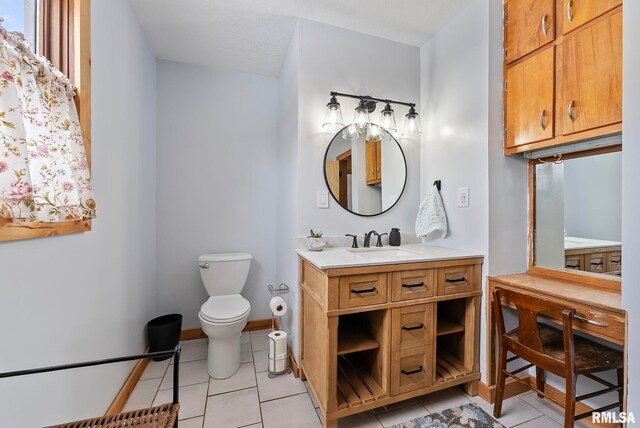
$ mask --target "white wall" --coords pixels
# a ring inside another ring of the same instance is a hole
[[[251,302],[252,308],[249,319],[269,319],[267,285],[276,281],[276,254],[273,250],[276,244],[277,158],[277,80],[273,78],[158,60],[157,97],[157,266],[159,307],[164,312],[178,312],[184,315],[184,328],[199,327],[198,310],[207,298],[197,266],[197,259],[200,254],[222,252],[250,252],[253,256],[249,276],[242,294]]]
[[[640,275],[640,225],[637,220],[640,209],[640,171],[638,167],[640,160],[640,95],[640,86],[636,78],[640,75],[640,57],[637,53],[637,42],[640,37],[640,2],[629,1],[624,4],[623,25],[623,61],[623,141],[622,164],[622,226],[623,256],[623,287],[622,302],[628,314],[627,352],[628,356],[628,410],[634,411],[636,422],[640,416],[640,334],[640,309],[637,304],[640,300],[640,287],[636,286]]]
[[[445,239],[430,240],[431,244],[480,252],[485,255],[484,274],[496,275],[527,271],[527,163],[520,157],[504,157],[502,150],[502,4],[477,0],[472,4],[421,48],[422,125],[424,129],[421,158],[421,194],[423,198],[435,180],[442,180],[442,196],[449,223],[449,233]],[[456,202],[458,187],[470,187],[469,208],[458,208]],[[484,326],[481,330],[481,372],[486,380],[486,331]]]
[[[290,309],[288,313],[282,320],[282,328],[291,333],[299,326],[298,281],[297,257],[294,250],[294,238],[297,234],[298,214],[297,206],[298,202],[297,166],[298,162],[298,110],[299,106],[298,89],[299,47],[298,28],[293,35],[284,61],[280,73],[278,84],[278,131],[277,154],[278,177],[277,194],[277,266],[276,277],[278,283],[283,282],[291,287],[291,293],[284,296]],[[290,340],[290,345],[297,356],[298,344],[298,338],[295,334]]]
[[[331,200],[329,209],[316,209],[316,190],[326,189],[323,171],[324,152],[334,135],[320,127],[330,91],[364,94],[410,102],[420,103],[420,68],[418,48],[302,19],[299,24],[299,90],[298,209],[299,221],[297,235],[305,236],[310,228],[323,231],[328,236],[339,236],[349,233],[361,235],[372,229],[386,233],[393,227],[399,227],[403,233],[412,233],[419,202],[420,175],[419,140],[400,139],[408,164],[408,180],[406,189],[399,203],[387,213],[376,217],[366,218],[353,215]],[[347,123],[352,119],[357,100],[339,98],[344,119]],[[371,120],[376,123],[383,105],[379,105],[377,110],[371,115]],[[397,120],[404,119],[405,110],[399,106],[396,110]]]
[[[127,0],[92,2],[92,170],[99,215],[89,233],[0,244],[0,319],[3,356],[0,360],[0,372],[137,353],[144,349],[144,328],[147,321],[158,314],[155,292],[155,60]],[[0,381],[0,427],[28,427],[48,425],[103,414],[130,373],[133,363],[114,365]]]
[[[568,236],[616,241],[621,241],[621,213],[622,205],[621,200],[622,152],[616,152],[595,156],[573,159],[564,162],[564,223]]]

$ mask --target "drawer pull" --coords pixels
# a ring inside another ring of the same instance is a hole
[[[356,290],[354,289],[350,289],[351,293],[357,294],[368,293],[377,291],[377,288],[375,287],[371,287],[373,288],[361,289]]]
[[[574,269],[578,269],[580,266],[579,262],[578,264],[573,264],[575,265],[569,264],[567,264],[566,267],[569,268]]]
[[[407,288],[413,288],[422,287],[424,286],[424,282],[419,282],[421,283],[409,284],[402,284],[402,287]]]
[[[600,327],[608,327],[608,324],[603,322],[595,321],[578,315],[574,315],[574,318],[589,324],[594,325]]]
[[[401,373],[405,375],[410,375],[415,374],[423,371],[423,366],[419,366],[419,367],[413,370],[407,371],[405,370],[401,370]]]
[[[422,323],[416,326],[409,327],[405,326],[402,326],[402,329],[408,331],[416,330],[425,328],[424,327],[424,324]]]
[[[593,266],[603,266],[604,263],[602,261],[600,262],[592,262],[590,263],[592,267]]]
[[[465,282],[466,280],[466,278],[464,277],[460,278],[452,279],[446,278],[445,281],[448,282],[452,283]]]

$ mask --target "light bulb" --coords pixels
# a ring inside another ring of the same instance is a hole
[[[336,95],[332,95],[330,102],[325,106],[327,107],[324,116],[322,127],[326,129],[330,129],[334,127],[340,127],[344,126],[340,105],[335,96]]]
[[[405,116],[405,121],[403,127],[402,136],[409,136],[413,134],[421,134],[422,132],[420,128],[420,125],[417,112],[415,110],[414,106],[411,106],[409,112]]]
[[[352,124],[356,125],[356,126],[360,132],[366,131],[370,124],[369,116],[369,112],[365,104],[364,100],[361,100],[358,106],[355,110],[354,118],[353,119]]]
[[[385,107],[381,112],[380,121],[380,126],[388,131],[393,134],[397,133],[397,126],[395,118],[394,111],[388,102]]]

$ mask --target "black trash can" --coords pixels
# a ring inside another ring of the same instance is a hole
[[[169,314],[155,318],[146,324],[149,347],[149,352],[155,352],[168,350],[172,350],[178,345],[180,337],[183,316],[180,314]],[[152,359],[155,361],[161,361],[171,357],[160,357]]]

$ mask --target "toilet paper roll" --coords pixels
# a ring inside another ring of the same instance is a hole
[[[270,308],[272,312],[275,316],[283,316],[287,311],[287,304],[286,302],[283,298],[275,296],[277,297],[273,297],[270,301]]]
[[[287,352],[287,342],[288,334],[284,331],[277,330],[272,332],[268,335],[269,339],[269,369],[273,372],[281,372],[286,368]]]

